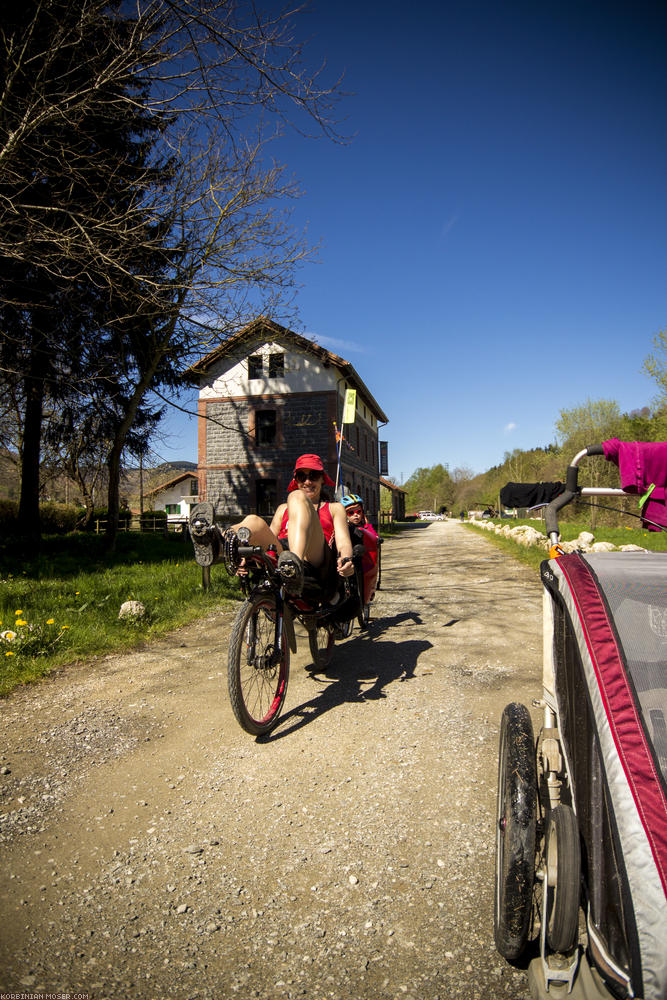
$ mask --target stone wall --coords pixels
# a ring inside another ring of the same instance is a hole
[[[296,459],[301,453],[314,453],[321,456],[330,474],[335,478],[335,463],[333,422],[335,411],[335,392],[317,392],[279,396],[260,396],[248,398],[207,401],[206,414],[213,419],[206,420],[206,498],[213,502],[222,518],[234,517],[257,509],[255,484],[258,479],[276,479],[278,498],[284,498]],[[275,409],[277,413],[277,439],[275,444],[256,446],[253,433],[254,421],[253,412],[259,409]]]

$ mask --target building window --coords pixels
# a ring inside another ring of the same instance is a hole
[[[284,353],[271,353],[269,356],[268,372],[269,378],[276,378],[284,376]]]
[[[257,379],[262,378],[263,370],[263,360],[261,355],[257,355],[248,357],[248,375],[249,379]]]
[[[276,442],[277,430],[277,417],[276,410],[258,410],[255,414],[255,442],[256,446],[271,445]]]
[[[266,518],[272,517],[278,505],[277,500],[277,481],[273,479],[256,480],[256,498],[257,514]]]
[[[180,504],[165,504],[165,510],[167,514],[176,515],[180,514]]]

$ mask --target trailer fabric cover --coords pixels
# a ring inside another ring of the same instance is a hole
[[[554,680],[559,722],[584,850],[590,917],[613,962],[627,971],[636,997],[667,998],[667,700],[667,553],[575,553],[543,564],[543,579],[555,598],[556,612]]]

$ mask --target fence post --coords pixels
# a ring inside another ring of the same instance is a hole
[[[208,591],[210,587],[210,566],[203,566],[202,569],[202,584],[204,591]]]

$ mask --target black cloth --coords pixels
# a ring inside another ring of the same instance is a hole
[[[549,503],[565,490],[565,486],[562,482],[520,483],[509,482],[500,490],[500,501],[506,507],[531,507]]]

